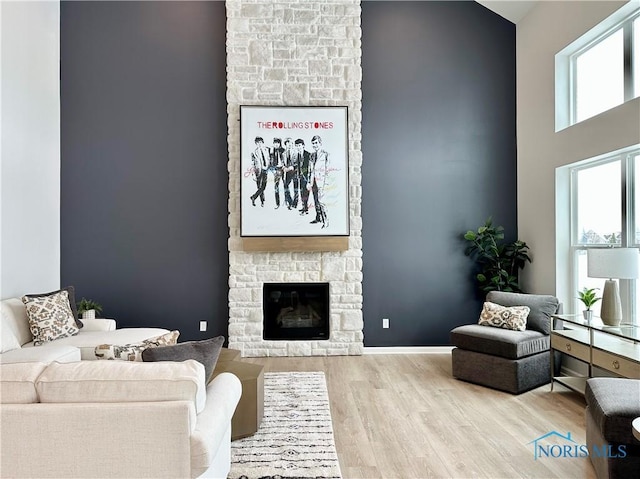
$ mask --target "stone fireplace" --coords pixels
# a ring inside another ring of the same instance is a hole
[[[361,37],[359,0],[280,1],[276,0],[226,0],[227,18],[227,67],[229,210],[229,347],[241,350],[244,356],[300,356],[361,355],[363,350],[362,290],[361,151]],[[240,231],[240,105],[264,105],[347,106],[349,130],[349,193],[350,233],[347,250],[335,252],[299,251],[245,252]],[[329,339],[279,340],[264,339],[264,283],[329,283]]]

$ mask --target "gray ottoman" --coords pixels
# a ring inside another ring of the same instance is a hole
[[[452,350],[452,375],[459,379],[515,394],[519,394],[550,382],[550,337],[536,330],[514,331],[478,325],[461,325],[450,332],[451,343],[457,347]],[[555,365],[561,364],[557,357]]]
[[[640,415],[640,380],[617,378],[592,378],[587,381],[585,396],[587,405],[586,412],[586,422],[587,444],[589,451],[589,456],[598,478],[622,479],[637,477],[640,466],[640,442],[633,436],[632,427],[632,420]],[[619,446],[623,446],[624,454],[620,453]]]

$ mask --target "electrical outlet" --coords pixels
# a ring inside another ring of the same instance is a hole
[[[200,330],[201,332],[205,332],[207,329],[207,321],[200,321]]]
[[[386,329],[387,328],[389,328],[389,319],[387,318],[383,318],[382,321],[382,327]]]

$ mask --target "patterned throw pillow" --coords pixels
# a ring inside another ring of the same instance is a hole
[[[68,292],[65,289],[48,295],[36,296],[23,296],[22,301],[25,305],[29,321],[29,325],[35,346],[59,339],[76,335],[79,331],[74,318],[70,305]]]
[[[83,324],[80,320],[78,316],[77,308],[75,300],[75,288],[72,286],[67,286],[59,290],[48,292],[49,293],[29,294],[25,295],[26,297],[30,298],[49,296],[53,294],[58,293],[61,291],[67,291],[69,300],[69,304],[75,320],[76,324],[78,328],[83,328]]]
[[[179,330],[175,330],[168,333],[136,343],[121,345],[102,344],[97,346],[94,351],[97,359],[116,360],[142,361],[142,353],[145,349],[162,346],[167,346],[176,344],[179,334]]]
[[[488,326],[496,327],[518,331],[524,331],[526,328],[526,323],[530,310],[529,306],[518,306],[506,307],[490,302],[485,302],[479,320],[478,324]]]

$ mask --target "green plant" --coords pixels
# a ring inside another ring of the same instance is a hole
[[[588,288],[584,287],[581,291],[578,291],[578,298],[585,306],[588,312],[594,304],[602,298],[596,297],[596,291],[600,288]]]
[[[480,271],[476,275],[478,289],[484,292],[495,291],[522,292],[518,282],[519,270],[524,268],[526,262],[532,262],[528,253],[529,247],[525,242],[518,240],[508,243],[504,243],[504,228],[500,226],[494,226],[490,216],[484,224],[475,231],[469,230],[464,234],[464,238],[468,243],[464,254],[475,260]]]
[[[83,297],[77,304],[77,309],[79,314],[81,314],[92,309],[96,311],[98,314],[102,312],[102,306],[98,303],[92,300]]]
[[[608,244],[621,244],[621,233],[619,233],[613,232],[615,233],[607,234],[603,234],[604,238]]]

